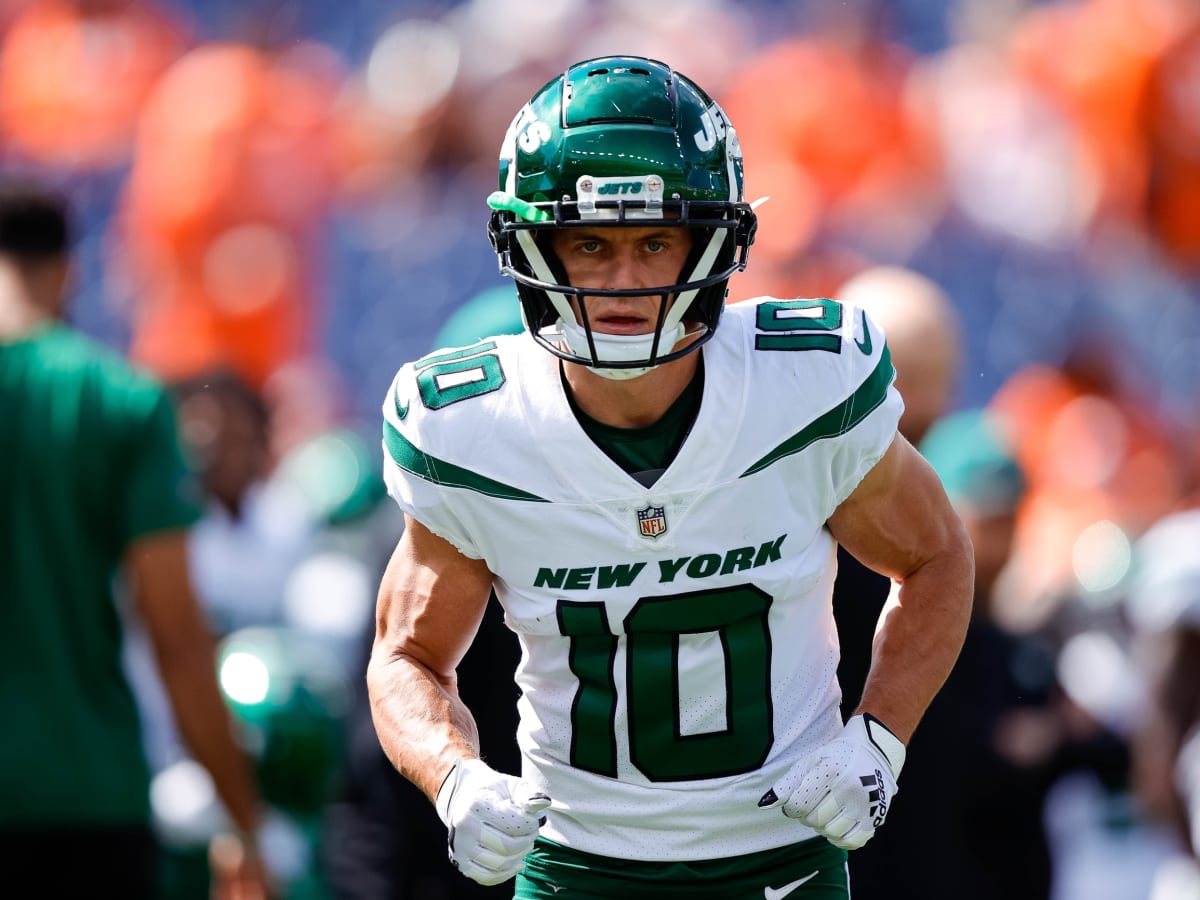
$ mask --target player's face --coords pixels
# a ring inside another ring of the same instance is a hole
[[[628,289],[657,287],[676,283],[692,246],[691,232],[686,227],[655,226],[649,227],[606,227],[562,229],[554,234],[552,246],[565,268],[571,285],[584,288]],[[655,327],[662,296],[654,294],[641,297],[588,297],[586,301],[589,322],[593,330],[605,333],[630,335],[651,333]]]

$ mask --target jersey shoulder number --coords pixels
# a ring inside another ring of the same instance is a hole
[[[424,408],[437,410],[461,401],[499,390],[507,382],[495,340],[488,339],[463,348],[437,351],[412,362],[411,368],[417,387],[417,393]]]
[[[828,298],[806,298],[787,300],[768,299],[757,304],[756,311],[755,349],[765,351],[793,351],[818,350],[841,354],[845,336],[851,337],[858,350],[865,356],[872,356],[875,341],[865,312],[858,310],[859,316],[855,317],[853,308],[849,312],[839,301]]]

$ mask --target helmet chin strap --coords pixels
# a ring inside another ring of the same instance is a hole
[[[619,362],[650,358],[655,338],[654,333],[631,335],[618,335],[592,331],[597,359]],[[578,356],[590,358],[592,353],[586,330],[579,323],[559,318],[554,330],[563,340],[571,351]],[[638,377],[651,370],[651,366],[620,368],[592,367],[592,371],[602,377],[614,380],[627,380]],[[665,328],[660,341],[659,356],[669,353],[687,333],[681,321]]]

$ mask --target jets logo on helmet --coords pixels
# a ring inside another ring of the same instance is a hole
[[[499,190],[490,197],[489,234],[503,273],[515,279],[526,322],[535,339],[558,357],[590,367],[609,378],[629,378],[697,349],[713,335],[723,309],[730,276],[744,267],[757,222],[752,207],[744,201],[742,157],[736,134],[721,108],[692,81],[658,60],[624,56],[598,58],[578,63],[541,88],[515,118],[504,139],[499,160]],[[662,225],[692,230],[692,250],[675,283],[638,289],[582,289],[569,284],[564,267],[550,248],[553,231],[595,224],[622,226]],[[591,330],[584,297],[656,295],[663,297],[656,328],[646,335],[611,335]]]
[[[701,131],[694,135],[697,147],[703,151],[712,150],[718,140],[725,139],[729,131],[728,122],[721,108],[714,103],[704,114],[701,119],[703,127]],[[740,148],[735,147],[735,150],[740,157]]]
[[[522,149],[529,153],[533,152],[550,137],[550,128],[544,123],[535,121],[521,134],[521,141]]]

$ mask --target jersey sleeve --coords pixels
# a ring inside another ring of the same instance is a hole
[[[832,413],[844,431],[833,447],[830,462],[835,505],[840,505],[884,455],[895,438],[904,403],[895,386],[895,371],[883,331],[862,308],[846,305],[843,358],[846,362],[846,398]]]
[[[882,330],[857,307],[822,298],[787,300],[766,299],[754,307],[738,309],[739,317],[747,326],[747,339],[756,372],[751,385],[753,415],[743,423],[748,448],[755,458],[742,477],[751,476],[781,464],[789,466],[791,488],[799,494],[796,499],[824,520],[834,512],[886,452],[895,437],[903,403],[894,386],[895,372]]]
[[[153,532],[189,527],[199,518],[201,506],[201,490],[196,473],[187,465],[181,446],[174,407],[166,391],[156,385],[142,384],[129,407],[132,413],[128,446],[132,455],[126,471],[121,518],[125,540],[129,541]]]
[[[482,554],[455,504],[452,492],[441,483],[440,472],[451,466],[425,447],[431,426],[418,395],[414,369],[410,363],[399,370],[383,402],[383,474],[388,493],[405,514],[418,521],[432,532],[450,543],[463,555],[473,559],[481,558]]]

